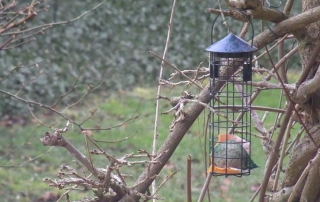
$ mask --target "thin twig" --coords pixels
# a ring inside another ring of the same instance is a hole
[[[0,50],[2,50],[8,45],[11,43],[15,36],[16,35],[13,35],[7,39],[0,47]]]
[[[173,172],[169,175],[167,176],[166,177],[163,181],[155,191],[156,192],[152,194],[151,197],[154,197],[155,195],[166,182],[171,178],[178,172],[181,170],[177,170]]]
[[[53,148],[52,146],[51,148],[50,148],[45,152],[32,158],[25,161],[19,164],[15,165],[0,165],[0,167],[4,168],[8,168],[21,167],[27,163],[35,161],[37,159],[38,159],[43,156],[50,152]]]
[[[70,23],[78,20],[88,14],[97,9],[107,1],[108,0],[104,0],[91,9],[72,19],[70,20],[63,21],[54,23],[50,23],[38,26],[28,29],[20,31],[8,32],[10,33],[4,33],[3,32],[1,29],[0,32],[4,34],[0,34],[3,36],[8,35],[19,34],[28,32],[39,29],[44,29],[49,28],[56,25],[61,25]],[[28,18],[26,19],[24,19],[24,21],[28,20]]]
[[[44,61],[39,61],[41,62],[34,63],[24,66],[21,64],[20,65],[15,67],[7,74],[2,78],[0,78],[0,83],[2,82],[10,76],[15,72],[19,70],[21,68],[28,68],[34,66],[38,67],[39,64],[43,62]]]
[[[285,94],[289,102],[294,103],[291,98],[290,96],[290,92],[285,88],[285,85],[282,80],[279,74],[277,69],[276,69],[271,56],[267,47],[266,46],[266,50],[268,54],[269,59],[278,77],[278,79],[282,86]],[[317,147],[319,147],[316,143],[312,136],[311,136],[310,132],[303,121],[300,115],[299,114],[298,110],[294,107],[293,109],[297,115],[297,116],[305,130],[311,140],[315,145]],[[319,53],[320,51],[320,43],[319,41],[318,48],[312,53],[314,54],[315,52]]]
[[[59,200],[58,198],[56,202],[60,202],[63,198],[65,196],[69,194],[72,190],[71,188],[70,190],[68,190],[62,194],[59,198]],[[74,186],[72,187],[75,188],[78,186],[76,185]]]
[[[219,9],[223,22],[223,23],[227,28],[229,33],[232,32],[232,31],[225,18],[224,13],[222,10],[221,5],[221,0],[218,0]]]
[[[87,85],[87,92],[81,97],[76,101],[73,103],[67,106],[62,112],[63,113],[68,109],[78,104],[87,96],[92,92],[99,88],[105,81],[106,80],[102,80],[96,87],[90,86],[92,85]],[[80,124],[78,125],[82,125],[85,121]]]
[[[99,140],[92,138],[95,142],[110,143],[116,143],[126,141],[134,137],[138,132],[137,130],[135,133],[136,134],[131,135],[131,136],[116,140],[109,141],[103,140]]]
[[[57,105],[61,100],[72,92],[73,92],[73,91],[77,86],[78,80],[79,82],[80,76],[81,76],[83,72],[83,67],[80,71],[80,72],[75,82],[69,91],[62,95],[60,97],[55,103],[50,106],[53,108],[57,106]]]
[[[92,160],[91,153],[90,152],[90,148],[88,142],[88,137],[89,137],[87,133],[81,133],[84,135],[85,141],[85,146],[87,151],[88,157],[91,167],[92,170],[94,170],[94,166]],[[111,162],[112,164],[112,161]]]
[[[282,147],[280,155],[278,162],[278,166],[277,169],[273,186],[273,190],[271,191],[277,191],[278,179],[279,181],[280,173],[282,168],[282,164],[285,156],[286,155],[286,151],[287,145],[289,139],[292,123],[293,125],[293,119],[291,118],[288,123],[288,126],[285,134],[283,144],[282,142]]]
[[[286,39],[287,39],[288,35],[288,34],[284,36],[280,39],[278,40],[277,41],[274,45],[269,48],[269,52],[270,51],[276,47],[282,42]],[[260,57],[264,56],[267,52],[268,51],[264,51],[264,52],[260,54],[260,55],[253,59],[253,62],[257,61]]]
[[[30,105],[27,104],[27,106],[29,110],[30,113],[35,120],[40,124],[49,128],[50,128],[52,127],[44,123],[39,119],[37,117],[33,112],[30,106]]]
[[[124,126],[137,119],[141,116],[142,116],[142,114],[138,114],[140,115],[137,115],[128,119],[121,123],[110,127],[103,128],[97,127],[99,128],[84,128],[80,127],[81,130],[90,130],[95,131],[100,130],[98,131],[105,130],[110,130],[116,128],[118,128]],[[75,124],[74,121],[73,123]]]
[[[160,57],[160,56],[155,53],[151,51],[149,51],[149,53],[162,60],[162,62],[166,63],[167,64],[178,72],[183,76],[189,81],[195,85],[200,89],[203,89],[203,87],[191,79],[191,78],[186,75],[180,70],[176,67],[164,59]]]
[[[17,95],[28,85],[37,79],[43,72],[41,70],[40,72],[28,81],[26,83],[22,83],[22,85],[20,89],[14,94]]]
[[[14,44],[15,45],[8,46],[2,49],[5,50],[12,49],[23,45],[36,40],[37,39],[33,37],[33,38],[23,40],[22,42]],[[10,43],[13,43],[17,41],[17,40],[13,41]],[[35,35],[39,33],[34,33],[34,35]],[[20,38],[19,40],[21,40]]]
[[[162,77],[163,75],[164,63],[168,49],[171,36],[172,32],[173,23],[175,7],[176,7],[176,0],[174,0],[173,3],[170,16],[168,27],[167,37],[165,46],[164,50],[163,55],[161,58],[162,60],[160,65],[159,80],[159,84]],[[155,154],[156,152],[157,147],[158,131],[158,125],[159,111],[160,101],[158,98],[156,101],[156,104],[155,119],[154,126],[153,142],[152,147],[152,154]],[[155,195],[157,190],[156,189],[155,179],[152,183],[152,195]],[[161,85],[158,85],[157,94],[157,98],[161,95]],[[152,201],[155,202],[155,200]]]

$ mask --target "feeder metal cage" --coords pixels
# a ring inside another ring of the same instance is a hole
[[[230,34],[219,41],[206,48],[206,51],[210,52],[210,90],[211,98],[210,105],[215,111],[211,112],[210,129],[210,148],[211,158],[210,156],[211,165],[208,171],[215,176],[225,176],[234,175],[240,177],[244,175],[250,175],[250,170],[256,166],[251,159],[251,106],[250,99],[252,92],[252,88],[249,82],[252,78],[252,54],[257,49],[233,34]]]

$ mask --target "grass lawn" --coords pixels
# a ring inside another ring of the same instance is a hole
[[[9,127],[1,127],[0,160],[0,197],[2,202],[17,201],[37,201],[50,195],[62,195],[65,191],[50,187],[42,179],[48,177],[54,179],[58,172],[59,166],[65,164],[80,169],[73,161],[72,156],[65,149],[44,147],[39,140],[48,129],[35,123],[22,126],[16,125]],[[127,140],[110,143],[100,143],[101,147],[114,156],[121,157],[127,153],[136,153],[140,148],[152,152],[155,105],[155,89],[136,88],[131,92],[120,92],[108,97],[92,96],[79,107],[66,111],[67,115],[80,122],[90,114],[90,110],[97,109],[96,115],[85,124],[89,127],[109,127],[117,125],[135,116],[140,115],[138,118],[120,127],[109,130],[97,131],[92,131],[92,137],[98,140],[112,141],[131,137]],[[179,170],[160,190],[158,196],[166,201],[186,201],[186,169],[187,155],[192,155],[192,186],[193,202],[197,199],[204,182],[207,168],[204,164],[204,151],[209,147],[204,142],[204,118],[209,111],[205,111],[188,132],[170,160],[162,171],[157,181],[157,185],[174,171]],[[252,158],[259,167],[252,171],[251,175],[240,178],[234,177],[213,177],[210,186],[210,199],[215,202],[236,201],[249,201],[253,194],[263,175],[266,158],[262,151],[260,139],[253,137],[252,148]],[[85,139],[78,128],[71,126],[65,136],[72,143],[86,155]],[[160,116],[158,132],[159,134],[158,149],[169,132],[169,127],[173,118],[172,114]],[[280,91],[273,91],[272,97],[268,91],[267,99],[257,99],[254,105],[277,107]],[[120,171],[134,176],[127,181],[130,186],[144,169],[143,164],[130,167],[122,167]],[[59,128],[65,126],[65,121],[49,116],[42,119],[54,123],[54,127]],[[108,161],[104,158],[94,156],[93,160],[94,164],[101,167],[107,167]],[[76,200],[92,192],[70,192],[70,200]],[[169,103],[162,101],[161,112],[170,109]],[[267,125],[272,126],[275,116],[271,114],[267,118]],[[177,96],[181,93],[173,90]],[[95,148],[91,144],[91,149]],[[263,115],[262,111],[259,115]]]

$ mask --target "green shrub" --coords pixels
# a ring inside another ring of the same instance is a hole
[[[157,79],[160,63],[159,59],[149,55],[150,50],[162,56],[167,34],[168,24],[173,0],[164,0],[145,1],[141,0],[131,1],[117,0],[119,1],[106,1],[101,7],[75,22],[57,26],[47,29],[44,34],[36,36],[36,40],[21,47],[0,51],[0,78],[7,74],[14,66],[27,65],[42,61],[38,67],[33,66],[26,68],[21,68],[4,82],[0,83],[1,89],[14,93],[26,82],[31,81],[41,70],[42,74],[37,79],[23,89],[19,95],[24,98],[30,99],[49,104],[71,89],[82,68],[84,70],[79,80],[78,89],[64,99],[64,103],[69,103],[78,98],[86,92],[86,85],[96,86],[103,80],[105,80],[99,91],[104,92],[108,90],[126,89],[136,85],[157,85]],[[167,56],[167,60],[181,69],[187,69],[194,68],[202,61],[206,66],[207,54],[204,50],[210,43],[211,22],[215,16],[206,12],[207,7],[217,7],[217,3],[208,3],[204,1],[191,0],[178,2],[174,15],[173,31]],[[79,1],[56,1],[45,1],[41,7],[49,6],[47,12],[42,11],[31,21],[25,26],[29,28],[47,23],[64,21],[72,19],[97,5],[98,2],[89,0]],[[10,98],[5,97],[0,103],[2,113],[20,113],[26,110],[25,106]],[[221,38],[227,34],[227,29],[222,25],[221,20],[215,25],[214,36],[215,40]],[[233,30],[239,31],[242,24],[233,20],[230,24]],[[166,68],[165,77],[173,71]],[[256,34],[259,29],[259,22],[255,22],[257,26]],[[19,3],[23,4],[31,1],[25,0]],[[268,64],[265,58],[263,64]]]

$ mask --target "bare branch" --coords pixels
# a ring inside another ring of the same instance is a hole
[[[308,165],[304,170],[300,177],[299,178],[299,179],[295,185],[293,190],[288,200],[288,202],[292,202],[295,197],[296,193],[297,195],[297,190],[301,187],[302,183],[303,182],[305,178],[308,174],[310,170],[313,166],[318,164],[319,162],[320,164],[320,149],[319,149],[315,157],[310,161]]]
[[[270,30],[266,30],[256,36],[254,39],[253,45],[259,49],[262,48],[272,42],[278,37],[276,36],[284,36],[284,35],[289,33],[293,33],[297,31],[301,31],[304,27],[312,23],[316,22],[320,20],[320,6],[314,8],[300,14],[287,19],[271,27],[273,33],[270,32]]]
[[[53,108],[57,106],[57,105],[61,100],[72,92],[73,92],[73,91],[77,86],[77,84],[79,80],[81,75],[82,75],[83,71],[83,69],[81,69],[79,74],[75,82],[69,91],[62,95],[60,97],[55,103],[51,105],[51,108]],[[65,111],[67,109],[66,107]]]
[[[296,93],[295,100],[295,101],[299,101],[299,103],[304,103],[310,98],[311,94],[312,94],[320,89],[320,84],[319,86],[320,80],[320,68],[318,68],[318,69],[314,77],[315,78],[313,78],[302,83],[299,87]]]
[[[200,89],[204,88],[199,84],[190,78],[181,71],[176,67],[164,59],[163,59],[155,53],[154,53],[150,51],[149,53],[155,56],[163,61],[171,67],[177,71],[189,81]]]
[[[269,21],[274,23],[278,23],[288,18],[289,17],[285,14],[277,10],[271,9],[268,8],[260,5],[254,8],[246,10],[242,10],[236,9],[232,7],[229,7],[229,10],[224,10],[223,13],[224,15],[229,16],[237,20],[244,22],[248,22],[248,20],[245,15],[251,15],[253,18],[258,19]],[[208,12],[218,15],[220,14],[220,9],[208,8]],[[235,2],[245,2],[243,1],[232,1]]]
[[[173,172],[169,175],[167,176],[166,177],[163,181],[164,182],[161,182],[159,186],[152,195],[151,197],[155,196],[155,195],[164,184],[170,179],[178,172],[181,170],[177,170]]]
[[[19,34],[28,32],[40,29],[44,30],[54,26],[57,25],[61,25],[70,23],[76,21],[93,11],[97,9],[107,1],[105,0],[104,0],[91,9],[74,18],[70,20],[59,22],[46,24],[38,26],[28,29],[20,31],[9,32],[7,33],[3,33],[4,32],[10,29],[6,28],[5,30],[1,30],[0,28],[0,34],[2,33],[2,36],[8,35]],[[31,13],[29,17],[27,17],[21,22],[19,21],[12,25],[13,26],[17,26],[19,22],[20,24],[26,21],[35,16],[35,14]]]
[[[58,130],[57,129],[54,133],[46,132],[45,137],[40,139],[40,140],[44,146],[58,146],[63,147],[66,149],[87,168],[90,172],[96,176],[98,176],[98,171],[83,154],[72,145],[69,141],[64,138]]]
[[[265,80],[257,82],[252,81],[252,83],[251,81],[252,86],[259,87],[265,89],[283,89],[283,86],[280,84],[276,84],[269,82]],[[296,84],[284,84],[285,88],[288,90],[295,90],[296,88]]]
[[[4,49],[6,46],[10,44],[13,39],[14,39],[15,35],[12,36],[11,36],[0,46],[0,50]]]

